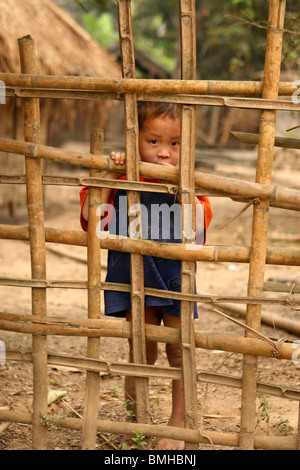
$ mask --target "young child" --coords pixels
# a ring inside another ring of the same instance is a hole
[[[141,161],[168,167],[178,166],[180,155],[180,105],[146,102],[139,102],[139,153]],[[146,287],[175,291],[180,291],[180,275],[181,261],[144,256],[144,282]],[[160,325],[162,320],[165,327],[180,328],[180,302],[176,300],[145,296],[145,322],[149,324]],[[126,253],[108,251],[108,264],[106,281],[111,282],[130,284],[130,255]],[[105,314],[120,317],[125,317],[127,321],[131,320],[130,294],[110,291],[105,291]],[[172,412],[169,422],[169,426],[184,427],[184,405],[182,381],[174,380],[172,386]],[[169,211],[170,221],[168,234],[164,233],[161,226],[163,220],[157,230],[151,231],[151,216],[143,226],[143,233],[146,225],[146,234],[145,238],[172,243],[181,243],[176,234],[176,225],[175,216],[171,217],[173,211]],[[126,196],[126,190],[114,190],[102,188],[102,204],[110,203],[114,208],[116,224],[112,224],[119,235],[120,218],[124,216],[124,210],[120,210],[121,198]],[[176,196],[162,193],[141,192],[141,203],[146,209],[146,215],[151,214],[151,209],[157,205],[166,204],[171,207],[178,203]],[[181,350],[180,345],[166,344],[166,350],[168,361],[171,367],[181,367]],[[202,205],[204,217],[203,225],[204,229],[203,240],[212,217],[212,212],[209,200],[205,197],[196,197],[194,203]],[[81,224],[83,229],[87,231],[88,219],[88,188],[83,188],[80,194],[81,198]],[[184,442],[170,439],[161,439],[158,443],[158,450],[184,450]],[[146,341],[147,363],[153,365],[157,358],[157,342]],[[134,401],[134,377],[125,377],[125,398]],[[125,164],[125,154],[120,152],[112,152],[111,157],[116,164]],[[102,176],[108,179],[119,179],[119,174],[115,172],[107,172]],[[159,180],[151,180],[140,177],[141,181],[159,182]],[[130,354],[129,360],[132,362],[131,342],[129,340]],[[195,304],[195,318],[198,318],[196,302]]]

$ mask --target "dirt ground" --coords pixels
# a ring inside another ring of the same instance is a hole
[[[238,433],[240,425],[241,389],[205,384],[198,382],[199,418],[203,431]],[[252,207],[245,212],[226,229],[220,230],[220,226],[239,212],[243,205],[226,198],[211,198],[214,216],[207,238],[207,245],[251,245]],[[201,262],[197,268],[197,280],[198,292],[219,295],[247,295],[248,264]],[[257,433],[264,435],[297,435],[298,406],[297,402],[272,396],[257,396]],[[76,417],[82,416],[86,374],[81,371],[60,367],[48,366],[49,388],[66,392],[66,396],[49,406],[49,415]],[[32,368],[29,363],[9,362],[0,366],[0,407],[26,412],[32,409]],[[79,229],[79,207],[78,188],[66,187],[47,187],[45,191],[45,210],[46,226],[67,229]],[[48,280],[87,280],[86,249],[80,247],[48,245],[47,258]],[[123,377],[102,373],[99,403],[99,418],[105,420],[126,421],[123,393]],[[299,246],[300,212],[271,208],[270,215],[269,246]],[[77,290],[47,289],[48,312],[49,316],[87,318],[87,296],[85,291]],[[30,278],[30,256],[28,243],[1,240],[0,251],[0,277]],[[282,385],[300,390],[299,366],[288,361],[279,361],[275,359],[259,358],[258,380],[265,383]],[[238,377],[242,375],[242,355],[197,349],[197,370],[213,371]],[[171,409],[171,382],[165,379],[150,379],[150,395],[153,424],[167,424]],[[199,317],[196,321],[196,330],[210,333],[220,333],[244,336],[243,328],[216,314],[206,305],[198,304]],[[0,287],[1,308],[3,312],[31,314],[31,289]],[[31,450],[31,426],[12,423],[0,436],[0,450]],[[52,427],[49,431],[48,446],[50,450],[79,450],[81,446],[81,433]],[[86,355],[86,338],[48,337],[48,352],[79,356]],[[110,362],[127,362],[127,340],[112,338],[101,338],[101,359]],[[273,182],[280,185],[300,189],[299,163],[291,166],[286,163],[274,172]],[[31,350],[31,336],[0,331],[0,340],[5,342],[6,349]],[[267,265],[265,279],[288,279],[300,282],[299,267],[288,267]],[[255,168],[227,167],[218,165],[215,172],[254,181]],[[97,450],[112,450],[118,446],[120,436],[98,434]],[[273,338],[285,338],[292,341],[300,339],[289,332],[263,325],[262,332]],[[285,307],[269,307],[263,309],[297,321],[300,319],[300,313]],[[15,220],[9,220],[5,212],[0,213],[1,223],[26,224],[26,215],[20,208]],[[164,344],[159,344],[159,365],[167,365]],[[201,445],[199,449],[210,450],[211,445]],[[50,167],[49,172],[58,173],[57,167]],[[58,174],[71,172],[63,167]],[[107,254],[103,251],[103,266]],[[86,174],[83,170],[72,174]],[[78,260],[69,259],[70,254]]]

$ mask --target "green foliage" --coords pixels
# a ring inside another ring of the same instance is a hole
[[[97,10],[97,9],[107,5],[109,4],[109,0],[75,0],[77,4],[81,6],[85,11]],[[114,3],[117,3],[115,0]]]
[[[82,21],[84,26],[91,35],[93,39],[99,42],[103,47],[107,47],[113,43],[118,42],[118,34],[114,27],[112,16],[107,12],[105,12],[98,16],[96,16],[89,12],[86,12],[82,17]]]
[[[280,433],[284,433],[287,429],[289,424],[289,420],[287,418],[286,420],[280,419],[280,421],[274,424],[273,427],[273,428],[277,429]]]
[[[197,74],[199,79],[231,79],[244,80],[257,78],[257,74],[262,72],[264,64],[269,2],[265,0],[227,0],[223,3],[218,0],[202,0],[196,2],[197,58],[198,67]],[[180,54],[178,54],[180,37],[179,16],[179,0],[131,0],[132,10],[134,39],[136,47],[140,49],[173,72],[179,68]],[[118,25],[116,0],[56,0],[74,12],[74,5],[78,6],[76,15],[81,18],[81,22],[91,35],[105,47],[118,42]],[[287,9],[285,25],[286,32],[284,36],[283,49],[283,69],[290,70],[300,70],[300,47],[299,24],[300,16],[299,9],[294,0],[287,0]],[[82,11],[79,16],[78,9]]]
[[[135,405],[133,401],[128,399],[126,399],[123,403],[123,408],[126,412],[127,420],[130,422],[134,422],[136,417],[135,409],[134,407]]]
[[[272,408],[272,406],[268,400],[264,395],[265,394],[258,394],[258,398],[260,399],[260,403],[259,408],[261,415],[261,419],[267,423],[269,423],[270,417],[270,412]]]
[[[48,427],[49,430],[56,430],[60,427],[61,423],[65,418],[66,420],[66,415],[62,415],[62,416],[57,418],[55,417],[51,417],[49,418],[41,413],[40,414],[40,420],[43,425]]]
[[[147,444],[146,440],[145,442],[145,437],[141,431],[137,430],[135,434],[135,437],[132,437],[122,444],[122,450],[143,450],[143,449]],[[131,443],[132,440],[134,444]]]

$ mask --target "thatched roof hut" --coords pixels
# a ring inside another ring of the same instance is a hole
[[[71,15],[52,0],[0,0],[0,42],[1,46],[0,59],[0,72],[20,73],[20,65],[18,45],[18,38],[27,35],[31,35],[36,45],[38,68],[39,74],[56,75],[67,75],[109,77],[121,77],[121,71],[120,66],[101,46],[91,39],[90,35],[73,19]],[[66,140],[73,138],[80,140],[88,140],[91,127],[98,127],[105,128],[109,103],[102,101],[92,101],[48,99],[41,101],[41,137],[42,143],[59,146]],[[23,139],[23,122],[21,101],[17,98],[6,98],[6,104],[0,106],[0,136],[8,138]],[[18,163],[18,158],[8,159],[8,155],[0,154],[0,174],[17,174],[23,173],[23,159]],[[7,204],[0,192],[0,205]],[[12,168],[10,162],[14,162]]]

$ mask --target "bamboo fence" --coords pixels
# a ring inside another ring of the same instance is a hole
[[[25,142],[0,138],[0,150],[26,156],[26,175],[12,177],[0,175],[0,184],[27,184],[28,226],[0,225],[0,239],[30,241],[32,279],[0,279],[0,285],[32,288],[32,315],[0,312],[0,330],[32,335],[32,351],[22,352],[7,349],[7,360],[31,362],[33,366],[33,413],[0,410],[0,421],[32,424],[33,449],[47,449],[47,427],[42,425],[39,414],[47,415],[47,364],[66,365],[87,371],[83,419],[67,418],[61,422],[61,428],[82,430],[82,448],[95,449],[97,432],[136,434],[138,430],[149,436],[186,440],[186,449],[195,450],[202,443],[248,449],[299,450],[300,436],[278,437],[255,436],[255,407],[257,391],[300,402],[300,390],[257,382],[256,377],[258,356],[292,361],[295,350],[290,342],[272,340],[260,333],[260,325],[264,318],[261,312],[261,305],[283,305],[299,311],[299,285],[290,289],[277,284],[264,282],[265,264],[300,266],[300,250],[296,248],[272,248],[267,246],[267,232],[269,221],[269,207],[273,206],[288,210],[300,210],[300,191],[273,185],[271,180],[274,145],[296,149],[299,144],[291,139],[275,139],[276,111],[281,109],[299,111],[299,106],[279,100],[279,96],[291,96],[295,90],[291,83],[279,83],[285,10],[285,0],[270,0],[264,77],[263,82],[197,81],[195,51],[195,0],[179,0],[182,61],[182,75],[180,80],[143,80],[135,78],[134,46],[131,21],[130,0],[119,0],[119,30],[123,75],[122,79],[101,79],[85,77],[38,76],[34,45],[31,37],[20,38],[21,74],[0,74],[7,87],[9,96],[20,96],[23,102]],[[128,238],[109,237],[98,240],[96,235],[97,217],[96,211],[101,201],[101,186],[128,190],[128,204],[140,203],[140,191],[152,191],[170,194],[180,193],[181,204],[194,203],[194,194],[229,197],[253,206],[253,224],[251,246],[206,246],[198,250],[187,250],[184,242],[178,245]],[[108,156],[103,155],[103,133],[95,128],[92,132],[90,154],[84,154],[43,146],[39,142],[39,98],[124,100],[127,167],[116,167]],[[195,108],[197,104],[261,109],[260,135],[237,134],[242,141],[258,143],[256,182],[251,182],[194,172],[195,126]],[[139,99],[182,103],[182,133],[180,169],[159,167],[138,161],[138,134],[137,103]],[[197,420],[197,381],[238,388],[242,391],[241,434],[201,432]],[[43,185],[90,186],[88,233],[45,227],[42,192]],[[195,261],[249,263],[248,291],[246,296],[194,295]],[[101,371],[135,377],[136,387],[137,423],[121,423],[98,419],[98,403]],[[184,380],[185,428],[151,425],[149,421],[148,377],[161,377]],[[45,243],[88,246],[88,281],[47,281]],[[245,336],[194,332],[193,305],[195,301],[211,304],[218,312],[218,307],[233,303],[246,305],[246,324],[227,316],[245,329]],[[143,287],[143,254],[181,260],[181,292],[164,292]],[[88,293],[88,319],[70,319],[47,317],[46,293],[49,288],[85,289]],[[181,330],[144,324],[144,295],[176,298],[181,301]],[[196,348],[243,353],[243,373],[241,378],[198,370],[196,363]],[[131,285],[124,285],[101,282],[101,248],[131,253]],[[100,293],[104,289],[130,292],[132,301],[132,321],[101,320],[100,315],[101,304]],[[181,344],[182,368],[151,366],[146,364],[145,339],[170,344]],[[110,363],[100,359],[101,337],[129,338],[133,347],[133,364]],[[47,335],[87,337],[86,358],[47,353]],[[89,178],[55,177],[41,174],[42,158],[90,169]],[[124,182],[101,179],[101,170],[119,171],[128,177]],[[153,184],[138,181],[140,175],[169,181],[169,184]],[[300,335],[298,323],[289,321],[285,325],[295,334]],[[266,291],[282,293],[280,297],[263,296]]]

